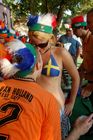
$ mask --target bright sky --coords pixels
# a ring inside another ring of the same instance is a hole
[[[15,0],[14,3],[20,2],[22,0]]]
[[[71,15],[71,11],[70,10],[66,10],[65,13],[65,14],[70,15]]]

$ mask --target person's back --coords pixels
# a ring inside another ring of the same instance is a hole
[[[23,81],[17,80],[4,80],[6,81],[0,83],[0,129],[0,138],[8,136],[12,140],[16,139],[21,140],[28,140],[32,139],[37,140],[60,140],[60,135],[59,112],[56,111],[57,109],[57,104],[53,96],[45,91],[38,85],[34,82]]]

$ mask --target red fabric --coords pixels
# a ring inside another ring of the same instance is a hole
[[[12,55],[8,54],[4,57],[10,61],[12,60]]]
[[[17,30],[15,34],[17,35],[15,36],[20,36],[20,34]]]
[[[72,29],[70,24],[69,27],[70,28]]]
[[[5,25],[3,21],[1,19],[0,22],[0,29],[4,29],[5,27]]]
[[[72,20],[72,24],[83,22],[84,22],[84,17],[82,16],[77,16],[73,18],[72,18],[71,22]]]
[[[65,24],[66,31],[67,30],[72,30],[72,26],[69,24]]]
[[[6,37],[5,40],[7,42],[9,42],[13,40],[14,38],[14,36],[9,36],[11,37]]]
[[[23,43],[26,43],[26,37],[22,37],[21,40]]]
[[[56,20],[56,16],[53,16],[52,19],[52,25],[53,29],[56,28],[57,24]]]

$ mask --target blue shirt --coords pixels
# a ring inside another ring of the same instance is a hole
[[[59,42],[64,43],[62,44],[71,43],[69,50],[68,50],[72,56],[76,56],[77,49],[81,46],[78,40],[74,39],[73,37],[69,37],[65,34],[66,35],[62,35],[59,39]]]

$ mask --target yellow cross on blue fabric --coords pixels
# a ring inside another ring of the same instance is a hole
[[[49,62],[43,67],[42,74],[49,76],[58,76],[60,74],[60,70],[52,54],[50,57],[50,58]]]

